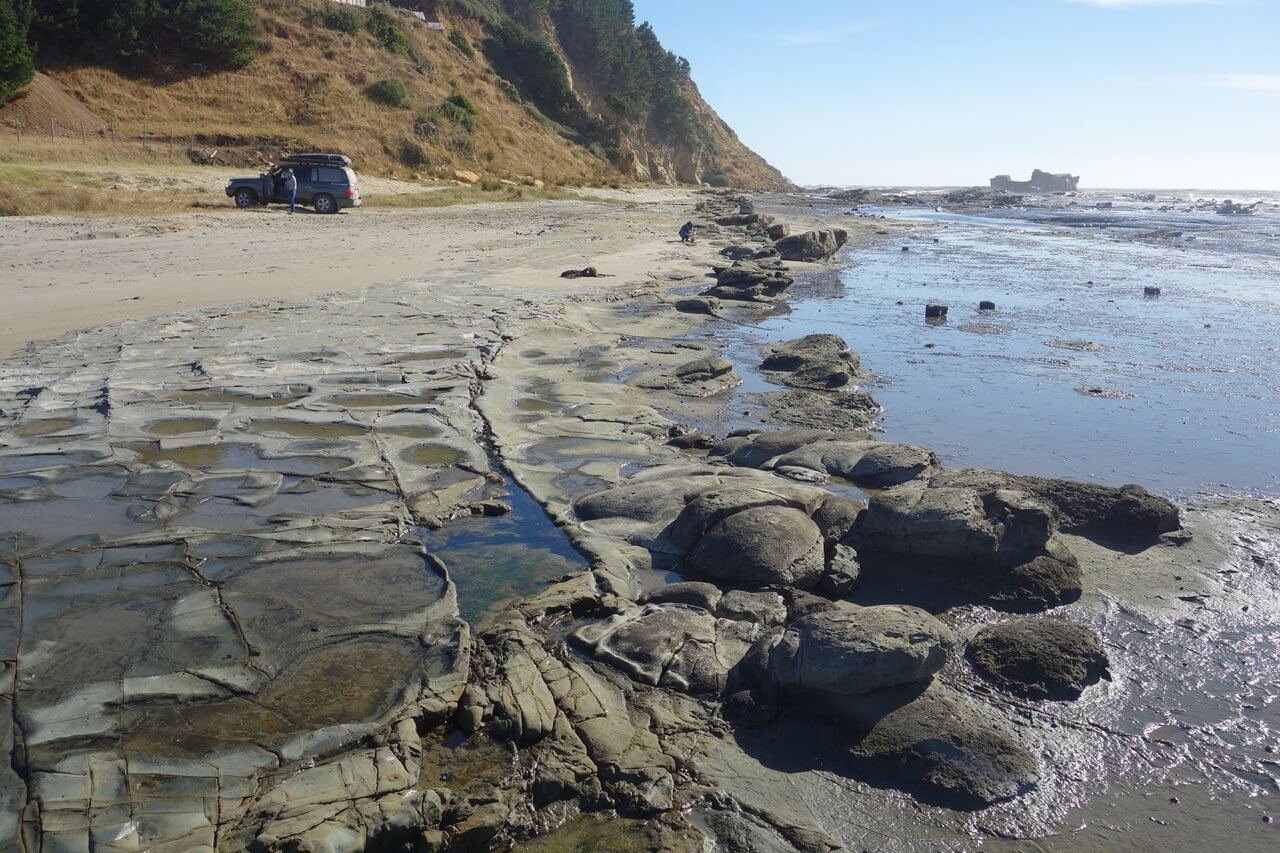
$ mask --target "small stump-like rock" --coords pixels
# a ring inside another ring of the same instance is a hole
[[[982,300],[984,301],[980,301],[979,308],[980,311],[992,311],[996,310],[996,304],[992,301]]]
[[[939,304],[927,304],[925,311],[926,318],[939,318],[947,316],[948,310],[948,306]]]
[[[1076,700],[1086,687],[1109,675],[1107,655],[1093,630],[1055,619],[1023,619],[989,626],[982,629],[969,644],[967,653],[976,670],[987,680],[1012,693],[1031,699]]]

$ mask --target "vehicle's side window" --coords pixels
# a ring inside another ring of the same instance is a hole
[[[315,167],[295,167],[295,176],[299,182],[311,182],[315,181]]]
[[[324,167],[318,167],[318,180],[322,182],[342,184],[346,183],[344,173],[341,169]]]

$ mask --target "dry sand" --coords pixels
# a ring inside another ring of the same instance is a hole
[[[714,257],[710,246],[683,247],[674,237],[695,199],[685,190],[628,190],[601,194],[600,201],[535,201],[425,209],[367,209],[326,217],[307,212],[292,216],[280,208],[127,219],[22,217],[0,220],[0,357],[28,343],[81,329],[190,309],[212,307],[252,299],[301,297],[409,278],[430,280],[435,272],[473,270],[478,282],[510,285],[513,295],[532,289],[591,288],[591,280],[564,280],[560,271],[593,265],[612,277],[596,284],[629,284],[681,267],[693,275]]]

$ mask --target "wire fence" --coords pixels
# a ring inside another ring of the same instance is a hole
[[[85,145],[106,143],[113,146],[136,145],[170,156],[210,157],[217,148],[201,144],[198,134],[182,134],[149,130],[145,123],[127,128],[116,122],[101,124],[59,122],[56,118],[50,118],[47,123],[29,123],[17,118],[7,124],[17,143],[42,141],[55,142],[60,140]],[[204,154],[204,148],[210,148],[210,153]]]

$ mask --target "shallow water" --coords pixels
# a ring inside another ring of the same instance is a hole
[[[421,532],[421,540],[429,552],[444,561],[457,588],[461,617],[474,625],[484,614],[513,599],[537,593],[547,582],[587,569],[587,562],[528,493],[518,485],[511,484],[502,499],[512,510],[509,514],[497,517],[465,518],[449,522],[440,530]]]
[[[929,214],[947,220],[897,241],[858,251],[838,276],[819,276],[795,286],[789,314],[767,319],[738,346],[749,364],[756,344],[818,332],[841,334],[875,376],[870,388],[887,410],[879,422],[889,439],[932,446],[949,466],[988,466],[1024,473],[1092,480],[1118,485],[1134,481],[1168,494],[1222,493],[1280,495],[1280,256],[1259,250],[1270,225],[1255,223],[1233,242],[1219,234],[1212,250],[1123,239],[1110,232],[973,216]],[[951,307],[945,323],[925,323],[925,304],[942,303]],[[996,311],[979,311],[979,300],[993,300]],[[1158,299],[1143,296],[1148,285],[1162,289]]]

